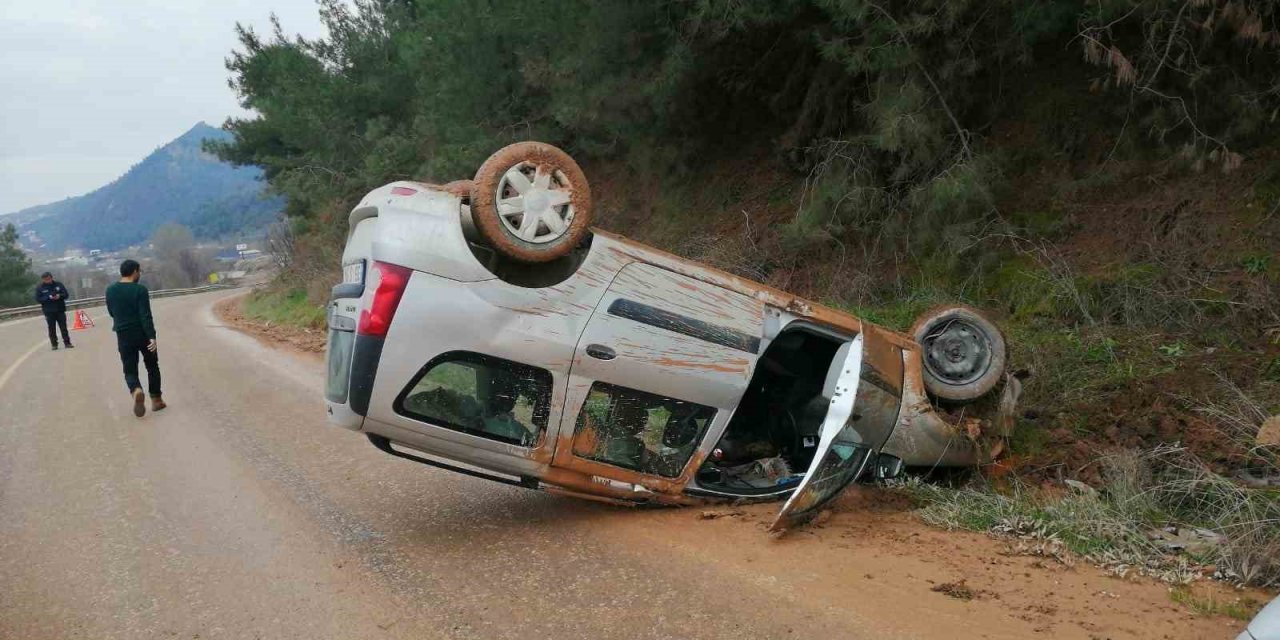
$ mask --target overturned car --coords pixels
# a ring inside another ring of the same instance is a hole
[[[567,154],[549,145],[529,141],[503,148],[483,163],[474,179],[437,186],[403,180],[372,191],[353,209],[343,259],[343,282],[332,289],[326,397],[330,422],[365,434],[375,446],[392,455],[491,480],[606,502],[686,504],[715,499],[787,499],[775,528],[806,518],[860,476],[894,477],[906,466],[955,466],[980,464],[1009,429],[1020,383],[1006,374],[1006,347],[997,326],[967,306],[940,307],[924,314],[907,336],[777,290],[590,227],[592,199],[584,174]]]

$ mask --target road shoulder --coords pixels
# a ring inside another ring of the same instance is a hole
[[[285,351],[306,359],[319,362],[323,360],[326,343],[325,332],[304,328],[259,321],[247,316],[244,310],[244,303],[250,291],[220,300],[213,305],[214,316],[230,327],[254,337],[260,342],[274,349]]]

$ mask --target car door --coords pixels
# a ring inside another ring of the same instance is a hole
[[[753,298],[645,263],[632,263],[620,270],[594,312],[578,344],[570,372],[564,415],[553,465],[664,493],[678,493],[711,448],[706,435],[724,425],[745,391],[760,352],[764,325],[764,305]]]
[[[821,427],[818,449],[802,481],[788,500],[771,526],[771,530],[779,530],[813,515],[823,505],[838,494],[862,473],[879,443],[867,442],[866,436],[855,427],[854,412],[863,366],[863,335],[859,334],[853,340],[842,345],[834,358],[824,386],[823,395],[829,399],[828,411]]]

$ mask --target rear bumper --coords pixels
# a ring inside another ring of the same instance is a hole
[[[351,367],[348,405],[353,412],[361,416],[367,416],[379,362],[382,354],[384,343],[384,338],[361,335],[356,335]]]
[[[346,404],[330,401],[326,401],[327,420],[329,424],[353,431],[362,431],[364,423],[364,416],[357,414]]]
[[[333,347],[332,335],[340,332],[332,330],[328,358],[349,358],[348,362],[329,361],[327,368],[329,378],[327,382],[326,402],[327,420],[331,424],[355,431],[362,431],[365,417],[369,414],[370,400],[384,343],[384,339],[341,332],[346,336],[354,336],[354,344],[348,342],[349,354],[343,354]]]

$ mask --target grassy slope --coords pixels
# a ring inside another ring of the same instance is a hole
[[[1195,173],[1160,161],[1097,165],[1025,150],[1047,146],[1035,139],[993,142],[1006,145],[1007,165],[1035,167],[1009,176],[998,206],[998,229],[964,239],[978,247],[979,259],[941,254],[925,257],[874,251],[855,229],[829,242],[794,249],[787,234],[805,190],[804,178],[770,169],[768,161],[735,160],[708,165],[702,174],[666,181],[637,181],[629,167],[589,167],[601,207],[599,224],[674,252],[811,297],[896,329],[906,329],[917,314],[935,303],[964,300],[997,314],[1010,342],[1013,366],[1034,372],[1024,400],[1027,410],[1013,450],[1027,466],[1065,465],[1055,472],[1097,480],[1096,445],[1143,447],[1183,441],[1221,470],[1250,462],[1246,434],[1233,432],[1228,442],[1206,413],[1219,406],[1248,423],[1250,412],[1280,413],[1280,318],[1280,212],[1280,172],[1273,169],[1278,153],[1264,149],[1235,174]],[[1234,407],[1240,390],[1253,407]]]
[[[310,302],[305,291],[297,288],[279,287],[252,293],[244,300],[243,313],[248,319],[280,325],[288,325],[311,329],[324,329],[326,321],[324,305]]]
[[[766,156],[709,161],[695,174],[667,180],[639,180],[631,167],[588,167],[600,205],[599,224],[649,243],[781,287],[901,330],[928,306],[945,301],[968,301],[997,315],[1010,343],[1012,367],[1032,371],[1009,456],[956,491],[920,484],[910,488],[930,522],[943,526],[989,531],[1041,545],[1039,552],[1079,554],[1121,572],[1142,572],[1179,584],[1206,573],[1258,585],[1280,583],[1280,493],[1245,490],[1222,474],[1276,474],[1276,450],[1257,447],[1253,438],[1262,420],[1280,409],[1280,147],[1254,149],[1246,166],[1234,172],[1200,171],[1166,159],[1116,161],[1108,139],[1076,141],[1084,149],[1066,150],[1051,132],[1013,122],[993,132],[989,140],[1007,173],[992,224],[962,239],[977,251],[915,255],[880,249],[857,228],[797,248],[793,226],[810,187],[805,178],[772,168]],[[1173,523],[1209,529],[1222,534],[1225,543],[1193,554],[1170,555],[1146,536]],[[1101,490],[1087,495],[1063,494],[1060,478],[1080,478]]]
[[[1199,559],[1221,562],[1237,578],[1260,558],[1280,556],[1274,491],[1246,499],[1257,518],[1231,518],[1230,495],[1186,510],[1186,499],[1132,500],[1133,493],[1181,496],[1166,485],[1188,482],[1153,473],[1118,482],[1113,462],[1136,450],[1165,452],[1138,456],[1150,470],[1168,472],[1167,456],[1193,455],[1178,468],[1204,481],[1194,488],[1222,488],[1220,473],[1275,473],[1275,452],[1255,447],[1252,438],[1261,420],[1280,411],[1280,145],[1251,150],[1244,166],[1236,172],[1196,171],[1168,158],[1135,159],[1089,125],[1089,104],[1057,101],[1049,114],[1033,103],[1019,118],[997,125],[985,138],[1004,174],[994,210],[982,228],[971,229],[925,255],[895,249],[872,225],[798,232],[795,223],[816,194],[808,177],[784,170],[763,151],[710,158],[676,175],[615,162],[588,164],[599,225],[661,248],[812,298],[893,328],[906,329],[918,313],[939,302],[964,301],[995,313],[1009,340],[1012,367],[1032,371],[1009,456],[983,474],[975,492],[916,491],[940,525],[1055,537],[1068,550],[1112,564],[1137,564],[1176,582],[1193,573],[1185,558],[1170,565],[1142,536],[1152,528],[1177,521],[1222,530],[1262,532],[1229,545],[1231,556]],[[323,327],[319,277],[300,277],[307,287],[282,286],[249,299],[245,314],[262,321]],[[1059,478],[1080,478],[1103,492],[1062,500]],[[1252,582],[1263,583],[1280,578],[1280,567],[1264,565]],[[331,269],[332,250],[311,249],[320,269]],[[1038,128],[1027,122],[1061,122]]]

